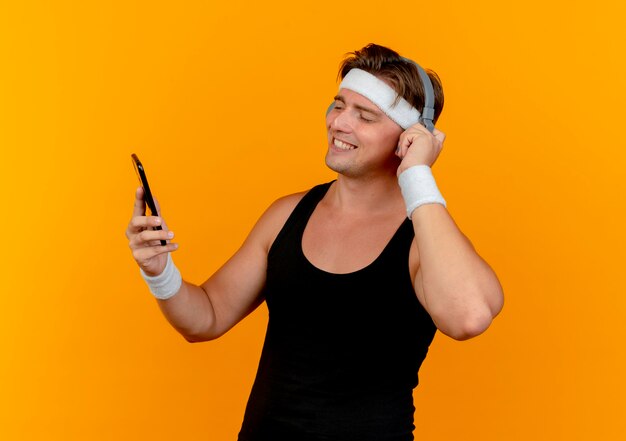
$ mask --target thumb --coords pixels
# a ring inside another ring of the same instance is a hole
[[[146,211],[145,204],[143,198],[143,189],[140,185],[136,190],[134,203],[133,210],[133,216],[144,216]]]
[[[435,128],[433,131],[433,134],[438,141],[443,144],[444,140],[445,142],[446,134],[443,132],[442,132]]]

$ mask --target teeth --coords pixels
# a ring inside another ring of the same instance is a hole
[[[334,139],[334,145],[338,148],[342,149],[343,150],[351,150],[356,148],[355,146],[345,143],[337,139]]]

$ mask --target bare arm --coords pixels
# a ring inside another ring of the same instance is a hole
[[[240,248],[216,273],[200,286],[184,281],[178,293],[168,300],[157,300],[161,311],[173,327],[190,342],[195,342],[211,340],[222,335],[250,313],[263,301],[261,294],[264,286],[267,254],[263,226],[257,224]],[[258,223],[264,222],[262,217]]]
[[[486,330],[503,306],[503,295],[501,286],[495,274],[486,262],[478,255],[470,242],[459,229],[445,207],[439,204],[426,204],[414,210],[411,216],[415,233],[409,262],[417,297],[433,319],[439,330],[457,340],[464,340],[478,335]],[[399,139],[397,154],[402,160],[398,170],[398,174],[415,165],[433,165],[441,151],[445,137],[443,133],[435,129],[432,134],[418,123],[404,132]]]
[[[280,199],[270,206],[258,221],[238,251],[212,276],[200,286],[184,281],[178,292],[172,297],[166,300],[158,300],[159,307],[171,325],[189,341],[194,342],[210,340],[219,337],[250,313],[263,301],[262,292],[265,282],[267,255],[271,244],[302,195],[298,194]],[[166,252],[175,250],[175,244],[169,244],[165,247],[159,246],[158,239],[169,239],[166,226],[163,231],[153,231],[145,228],[155,225],[156,218],[144,216],[141,190],[137,191],[134,214],[127,230],[127,236],[136,261],[148,275],[160,274],[165,266]]]
[[[444,206],[438,204],[422,205],[412,213],[412,219],[415,232],[415,239],[413,244],[411,264],[415,290],[419,300],[432,317],[439,330],[456,340],[464,340],[478,335],[486,330],[503,306],[502,288],[495,274],[489,266],[476,252],[470,242],[457,227]]]

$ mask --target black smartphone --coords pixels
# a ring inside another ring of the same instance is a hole
[[[140,182],[143,188],[144,192],[143,198],[150,211],[150,215],[155,216],[159,216],[156,207],[148,182],[145,171],[142,164],[136,154],[132,153],[131,156],[134,167]],[[162,228],[159,224],[159,226],[153,227],[154,230],[162,230]],[[168,243],[164,240],[160,240],[161,245],[164,246]]]

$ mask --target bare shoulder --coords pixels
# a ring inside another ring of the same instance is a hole
[[[305,195],[306,191],[296,193],[281,197],[273,202],[261,216],[252,231],[251,236],[261,242],[267,252],[271,245],[284,225],[290,215],[296,206]]]
[[[306,193],[306,191],[296,193],[284,196],[274,201],[266,211],[264,215],[266,215],[277,218],[278,220],[282,220],[281,224],[284,224],[290,214]]]

